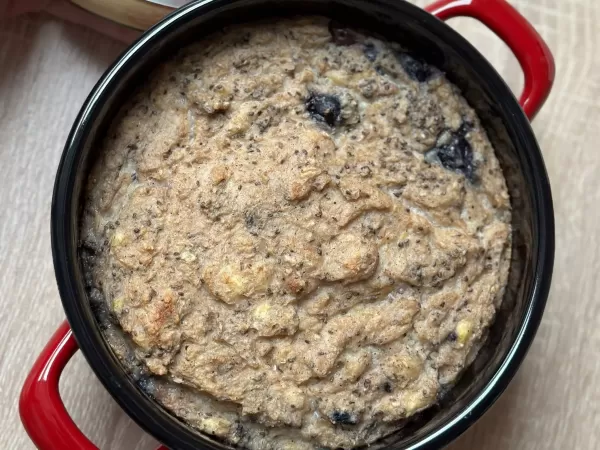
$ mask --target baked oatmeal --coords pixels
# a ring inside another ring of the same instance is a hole
[[[370,443],[400,427],[407,418],[434,404],[476,356],[503,296],[510,260],[510,202],[499,162],[475,112],[443,73],[397,45],[343,27],[324,18],[302,18],[236,26],[187,47],[152,72],[123,107],[107,133],[89,179],[81,227],[81,253],[90,296],[110,345],[142,387],[167,409],[198,430],[247,449],[350,448]]]

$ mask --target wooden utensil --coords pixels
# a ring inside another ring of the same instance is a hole
[[[145,30],[157,22],[167,14],[179,7],[189,2],[185,0],[70,0],[71,2],[84,9],[97,15],[125,26],[139,30]]]

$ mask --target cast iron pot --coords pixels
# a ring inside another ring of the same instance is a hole
[[[273,16],[296,14],[317,14],[329,16],[349,25],[373,30],[389,39],[401,42],[425,60],[445,71],[449,79],[461,88],[469,103],[476,109],[498,154],[510,191],[513,210],[513,249],[508,288],[486,345],[455,387],[434,407],[419,415],[402,430],[378,442],[373,448],[404,449],[432,449],[442,447],[460,435],[488,409],[505,389],[520,365],[539,326],[550,286],[554,249],[554,221],[550,188],[542,157],[529,123],[549,94],[554,75],[553,59],[547,47],[532,27],[505,0],[442,0],[425,11],[401,0],[204,0],[179,9],[148,31],[111,66],[91,92],[73,126],[58,168],[52,206],[51,226],[53,258],[58,286],[68,321],[60,327],[34,365],[21,394],[20,410],[23,423],[34,443],[42,450],[69,449],[96,449],[70,419],[59,396],[58,383],[61,372],[72,355],[79,347],[100,380],[122,408],[144,429],[170,449],[224,449],[228,447],[195,431],[170,414],[140,389],[128,375],[103,338],[87,297],[78,256],[78,226],[82,188],[99,139],[133,85],[161,59],[170,56],[180,47],[228,24]],[[498,74],[480,53],[455,31],[440,20],[455,16],[471,16],[481,21],[503,39],[516,55],[524,71],[525,87],[519,103]]]

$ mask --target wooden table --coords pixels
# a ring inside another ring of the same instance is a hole
[[[594,0],[514,0],[519,10],[532,21],[548,42],[557,60],[557,80],[553,94],[534,124],[551,179],[556,213],[557,246],[553,285],[545,316],[529,355],[511,386],[494,407],[450,448],[454,450],[555,449],[589,450],[600,448],[600,235],[600,58],[596,50],[600,45],[600,3]],[[94,32],[42,15],[34,15],[0,22],[0,399],[0,448],[8,450],[33,449],[20,423],[17,411],[18,394],[29,368],[53,331],[64,317],[53,275],[49,230],[50,200],[55,171],[69,128],[84,98],[107,65],[117,56],[124,46]],[[62,393],[75,422],[101,449],[126,450],[153,449],[156,444],[123,413],[95,377],[81,355],[77,354],[62,379]],[[522,77],[516,61],[501,42],[476,22],[460,19],[452,23],[485,53],[513,88],[519,89]]]

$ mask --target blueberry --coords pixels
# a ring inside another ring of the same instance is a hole
[[[387,381],[383,384],[383,388],[385,392],[390,393],[393,391],[393,387],[391,383],[388,381]]]
[[[469,121],[465,119],[457,131],[455,133],[460,136],[465,137],[468,132],[473,128],[473,124]]]
[[[377,58],[379,52],[376,46],[372,43],[365,43],[364,48],[363,50],[366,57],[369,61],[374,62]]]
[[[407,53],[401,52],[396,54],[397,59],[400,64],[411,79],[420,82],[424,82],[431,78],[434,72],[432,68],[428,64],[421,60],[416,59]]]
[[[330,419],[333,424],[351,425],[355,425],[358,421],[356,416],[346,411],[335,411],[330,415]]]
[[[464,137],[460,137],[453,137],[450,143],[439,148],[437,154],[443,166],[449,169],[458,171],[462,173],[470,179],[472,178],[473,172],[472,150],[468,141]]]
[[[329,23],[329,31],[332,37],[333,42],[338,45],[344,46],[348,46],[356,43],[357,34],[353,31],[345,27],[338,22],[332,20]]]
[[[470,124],[463,124],[457,131],[453,133],[447,142],[428,151],[425,156],[426,160],[433,161],[437,161],[446,169],[461,173],[471,182],[475,182],[475,172],[476,168],[473,159],[473,152],[471,146],[465,136],[470,128]]]
[[[315,93],[311,93],[306,102],[306,107],[311,116],[317,121],[326,123],[332,127],[340,123],[341,119],[341,105],[340,101],[336,96],[332,95]]]
[[[451,331],[447,337],[447,339],[452,342],[453,342],[457,340],[457,335],[453,330],[452,333]]]

